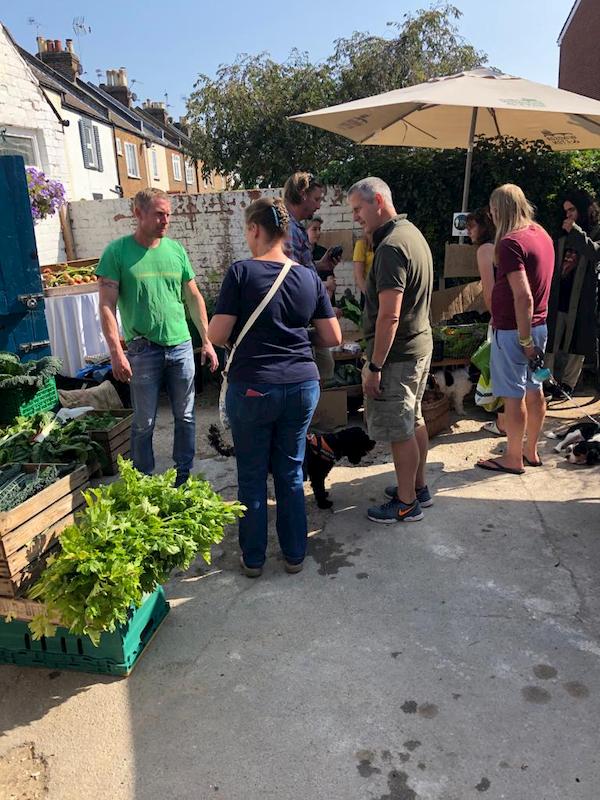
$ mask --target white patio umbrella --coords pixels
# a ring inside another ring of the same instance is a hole
[[[290,119],[340,134],[360,144],[393,146],[467,149],[467,156],[463,194],[462,211],[467,211],[473,149],[476,137],[512,136],[527,140],[542,140],[554,150],[572,150],[600,148],[600,102],[574,93],[508,75],[490,68],[481,68],[449,76],[431,79],[425,83],[290,117]]]

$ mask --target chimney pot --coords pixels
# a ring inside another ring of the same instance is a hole
[[[47,43],[46,48],[46,52],[54,52],[54,44],[53,40],[48,40]]]
[[[54,40],[55,51],[58,52],[62,52],[62,41],[60,40]]]
[[[73,53],[74,52],[73,47],[73,40],[71,39],[66,39],[65,43],[67,52]]]
[[[118,71],[119,83],[118,85],[126,87],[128,86],[127,73],[126,69],[122,66]]]

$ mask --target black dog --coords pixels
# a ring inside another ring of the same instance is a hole
[[[308,434],[307,443],[303,467],[304,479],[309,479],[318,507],[322,509],[330,509],[334,504],[327,499],[329,493],[325,489],[325,480],[335,463],[345,457],[354,465],[359,464],[362,458],[374,448],[376,442],[372,441],[361,427],[348,427],[336,433],[320,434]],[[223,441],[220,430],[214,424],[209,427],[208,440],[211,446],[220,454],[226,456],[232,456],[236,454],[234,448],[226,445]]]
[[[570,445],[570,451],[567,455],[567,459],[571,464],[588,466],[592,466],[600,463],[600,435],[596,435],[595,437],[589,440],[581,441],[574,445]]]
[[[560,427],[546,434],[547,438],[563,440],[553,450],[559,453],[567,450],[569,446],[581,441],[588,441],[597,436],[600,432],[600,423],[592,422],[580,422],[574,424]]]

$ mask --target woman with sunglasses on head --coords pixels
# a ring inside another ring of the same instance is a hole
[[[273,475],[277,505],[276,527],[286,571],[294,574],[301,570],[306,551],[307,529],[303,482],[303,466],[307,430],[319,397],[319,375],[312,356],[311,343],[321,347],[332,347],[341,344],[341,331],[322,282],[315,271],[303,267],[286,256],[284,246],[288,233],[289,216],[285,206],[280,199],[260,198],[245,209],[245,237],[253,257],[232,264],[224,278],[214,316],[209,325],[210,341],[219,345],[236,342],[241,331],[278,279],[282,279],[274,295],[240,341],[229,367],[226,406],[234,442],[238,473],[238,498],[248,509],[239,524],[242,570],[247,577],[260,577],[266,557],[267,539],[267,477],[270,469]],[[312,324],[314,328],[310,336],[307,327]]]
[[[466,216],[467,231],[472,243],[478,247],[476,252],[478,271],[480,276],[486,309],[491,313],[492,307],[492,293],[495,281],[494,244],[496,230],[488,205],[477,209]],[[482,429],[497,436],[505,436],[504,414],[500,406],[495,420],[485,423]]]
[[[549,305],[548,326],[548,350],[544,364],[553,372],[554,379],[567,394],[571,395],[576,388],[586,357],[596,364],[597,356],[598,268],[600,260],[600,208],[591,195],[585,191],[577,189],[565,193],[562,205],[564,217],[559,235],[555,243],[556,260]],[[555,399],[563,399],[565,395],[556,387],[550,386],[550,395]]]

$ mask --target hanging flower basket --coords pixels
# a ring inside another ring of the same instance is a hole
[[[65,188],[61,182],[47,177],[44,172],[34,167],[27,167],[26,170],[27,181],[33,219],[35,223],[40,220],[54,215],[60,207],[66,203]]]

